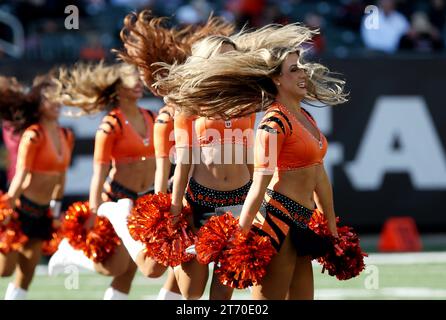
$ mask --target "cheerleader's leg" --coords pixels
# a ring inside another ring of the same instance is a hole
[[[176,280],[174,272],[172,268],[168,268],[168,276],[163,287],[161,289],[157,297],[157,300],[183,300],[181,293]]]
[[[130,291],[132,282],[136,273],[137,269],[137,267],[133,260],[132,261],[130,257],[128,257],[128,266],[125,272],[119,275],[114,277],[110,287],[117,291],[118,291],[122,294],[124,294],[128,295]],[[104,298],[106,301],[105,297]]]
[[[210,295],[209,299],[212,300],[231,300],[234,289],[221,283],[214,271],[213,275],[210,290]]]
[[[5,300],[21,300],[26,299],[28,289],[32,281],[34,275],[35,269],[41,257],[41,252],[42,240],[38,239],[30,239],[19,252],[17,265],[16,270],[16,277],[14,283],[10,283],[5,296]]]
[[[288,233],[278,253],[274,255],[266,269],[266,273],[259,286],[252,286],[252,296],[254,300],[285,300],[293,278],[295,268],[296,256],[296,252],[292,244],[290,233]]]
[[[11,251],[10,253],[4,254],[0,253],[0,277],[7,277],[11,276],[14,272],[16,265],[18,261],[18,252],[16,251]]]
[[[7,277],[11,276],[14,272],[16,265],[18,261],[18,251],[13,251],[6,254],[0,254],[0,277]],[[9,284],[5,293],[4,300],[21,300],[25,298],[27,291],[16,287],[14,283],[9,283]]]
[[[295,268],[289,291],[287,295],[287,300],[314,300],[314,284],[313,271],[311,262],[312,260],[311,256],[297,256],[296,261]]]
[[[204,292],[206,285],[208,279],[209,269],[208,265],[204,265],[199,263],[196,259],[190,261],[182,264],[178,266],[174,267],[174,271],[176,279],[182,295],[186,300],[197,300],[201,298]]]

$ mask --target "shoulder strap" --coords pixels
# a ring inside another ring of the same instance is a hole
[[[109,134],[112,132],[118,133],[122,132],[123,128],[121,117],[118,112],[114,111],[109,112],[104,118],[101,123],[99,130],[102,130],[104,133]],[[103,124],[107,124],[110,129],[111,130],[105,130],[107,129],[103,127]]]
[[[315,122],[315,119],[314,118],[305,108],[301,107],[302,110]]]
[[[288,135],[292,134],[292,129],[293,131],[292,125],[287,115],[280,110],[278,109],[269,109],[271,110],[267,110],[264,118],[261,123],[259,127],[261,129],[265,129],[265,123],[270,121],[274,122],[281,128],[284,133]]]

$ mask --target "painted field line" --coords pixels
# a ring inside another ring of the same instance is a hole
[[[365,258],[365,263],[368,264],[421,264],[442,263],[446,263],[446,252],[419,252],[415,253],[377,253],[371,254]]]

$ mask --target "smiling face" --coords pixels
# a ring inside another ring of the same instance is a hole
[[[283,62],[281,66],[281,71],[278,76],[272,77],[278,91],[278,95],[287,96],[293,99],[302,99],[306,96],[307,92],[307,76],[304,70],[298,67],[298,59],[299,57],[297,53],[290,53]]]
[[[61,106],[59,103],[43,97],[40,107],[41,116],[45,119],[49,121],[57,121],[59,117],[61,108]]]
[[[143,97],[143,85],[141,80],[137,77],[135,77],[135,79],[131,81],[126,82],[120,85],[118,92],[120,99],[129,100],[137,100]]]

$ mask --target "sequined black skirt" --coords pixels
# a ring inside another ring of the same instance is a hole
[[[330,247],[330,243],[328,239],[321,237],[312,231],[308,226],[314,211],[303,206],[282,194],[269,189],[267,189],[263,202],[254,222],[253,229],[260,234],[270,237],[273,245],[278,252],[289,232],[293,244],[299,256],[310,256],[314,259],[325,255]]]
[[[245,185],[237,189],[228,191],[220,191],[208,188],[200,184],[194,179],[190,177],[185,197],[191,207],[193,214],[194,226],[197,228],[201,227],[211,216],[223,214],[224,210],[217,210],[219,208],[243,205],[252,182],[251,180]]]

